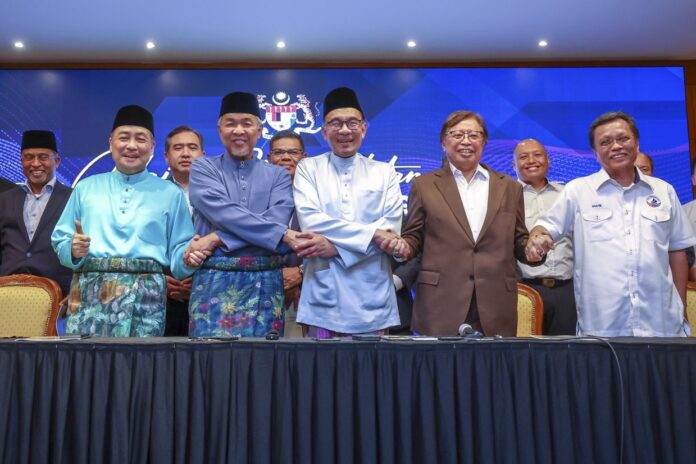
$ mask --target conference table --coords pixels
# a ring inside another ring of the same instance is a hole
[[[530,463],[696,463],[696,341],[689,339],[587,338],[561,337],[441,340],[323,341],[288,339],[270,341],[259,339],[224,340],[175,338],[51,340],[0,340],[0,462],[131,463]]]

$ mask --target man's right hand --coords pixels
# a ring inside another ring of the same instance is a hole
[[[71,254],[74,259],[79,259],[85,257],[89,252],[90,241],[90,237],[84,234],[80,221],[76,219],[75,223],[76,231],[72,238]]]
[[[531,230],[525,250],[525,254],[528,262],[535,263],[542,261],[547,253],[554,247],[554,242],[548,231],[544,227],[536,226]]]
[[[191,267],[200,267],[206,259],[212,255],[214,251],[222,242],[216,232],[212,232],[204,237],[201,237],[196,234],[191,241],[184,255],[183,259],[185,264]]]

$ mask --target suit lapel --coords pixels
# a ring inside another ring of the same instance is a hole
[[[479,240],[483,237],[491,223],[492,223],[500,208],[505,194],[505,183],[503,182],[500,174],[492,170],[487,166],[482,164],[483,167],[489,171],[489,185],[488,202],[486,216],[479,235]]]
[[[435,173],[436,176],[435,185],[442,195],[446,203],[464,231],[469,240],[474,244],[473,236],[461,199],[456,183],[455,179],[447,162],[444,167]]]

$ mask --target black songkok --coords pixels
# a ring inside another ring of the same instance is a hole
[[[135,126],[142,127],[150,131],[154,137],[154,123],[152,114],[149,111],[142,107],[137,105],[129,105],[121,108],[117,113],[114,120],[112,131],[121,126]]]
[[[220,109],[220,117],[228,113],[245,113],[254,115],[260,119],[261,117],[258,100],[256,96],[252,94],[243,92],[232,92],[223,97]]]
[[[340,87],[329,92],[324,99],[323,113],[324,117],[332,111],[339,108],[354,108],[358,110],[364,119],[364,113],[360,105],[356,94],[352,89],[345,87]]]
[[[44,130],[28,130],[23,133],[22,137],[21,148],[22,150],[32,148],[45,148],[57,152],[57,143],[53,132]]]

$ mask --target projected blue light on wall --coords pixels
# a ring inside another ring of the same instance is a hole
[[[191,125],[203,134],[208,155],[224,151],[215,128],[221,96],[237,89],[258,94],[264,117],[264,136],[257,145],[259,157],[268,150],[268,140],[278,129],[291,128],[302,134],[310,157],[328,150],[319,130],[322,121],[321,102],[325,93],[336,86],[354,87],[361,100],[369,125],[362,153],[394,164],[402,178],[402,192],[407,195],[412,177],[439,167],[443,156],[437,136],[442,122],[451,111],[468,108],[482,114],[488,125],[490,137],[482,162],[514,176],[510,162],[516,141],[532,136],[546,145],[551,158],[550,179],[564,181],[596,171],[598,166],[586,140],[589,123],[601,113],[620,109],[634,115],[641,131],[641,149],[655,157],[656,174],[674,185],[683,203],[692,199],[683,69],[678,67],[609,68],[335,69],[194,70],[0,70],[0,175],[15,181],[23,181],[18,155],[21,132],[27,129],[48,129],[56,131],[63,162],[57,172],[59,180],[70,185],[80,178],[113,169],[107,142],[115,112],[120,106],[137,103],[153,111],[155,117],[157,146],[149,170],[165,177],[168,171],[162,155],[166,133],[180,124]]]

